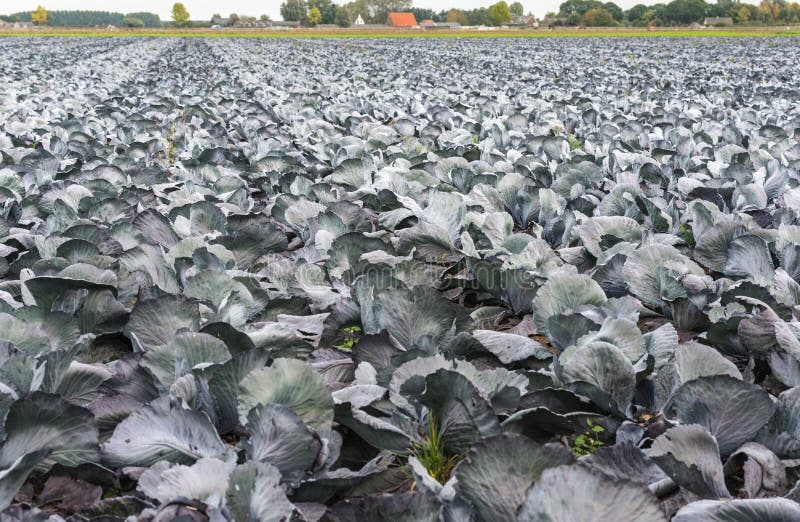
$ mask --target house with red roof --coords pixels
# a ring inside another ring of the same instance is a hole
[[[418,26],[415,16],[412,12],[390,12],[387,21],[387,25],[398,28],[410,28]]]

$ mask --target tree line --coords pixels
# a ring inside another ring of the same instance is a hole
[[[734,23],[764,24],[800,22],[800,3],[795,2],[789,3],[784,0],[764,0],[758,5],[730,0],[718,0],[714,3],[708,3],[703,0],[673,0],[668,3],[659,3],[651,5],[638,4],[625,11],[615,3],[596,0],[568,0],[560,5],[558,12],[548,13],[546,18],[554,20],[557,25],[610,26],[620,25],[637,26],[655,26],[687,25],[701,21],[706,17],[730,17]]]
[[[462,25],[485,25],[496,26],[509,22],[516,16],[524,16],[524,6],[518,1],[509,4],[502,0],[490,6],[467,10],[455,9],[437,11],[432,9],[413,7],[411,0],[355,0],[339,5],[335,4],[330,0],[285,0],[281,5],[280,11],[283,19],[287,21],[297,21],[304,25],[335,24],[344,27],[351,25],[359,16],[368,24],[386,24],[389,12],[413,12],[417,20],[432,20],[436,22],[456,22]]]
[[[764,0],[758,5],[731,0],[718,0],[714,3],[708,3],[704,0],[677,0],[652,5],[638,4],[625,11],[613,1],[589,0],[567,0],[559,5],[559,11],[547,13],[545,23],[569,26],[651,26],[686,25],[701,21],[706,17],[729,17],[736,23],[759,24],[788,23],[800,23],[800,3],[783,0]],[[502,0],[485,8],[437,10],[412,6],[412,0],[355,0],[337,5],[331,0],[285,0],[279,8],[284,21],[299,21],[302,25],[335,24],[347,28],[360,16],[367,24],[385,24],[390,12],[413,12],[418,21],[431,19],[436,22],[454,22],[466,26],[501,26],[524,14],[524,7],[518,0],[509,4]],[[192,21],[183,3],[175,3],[171,13],[172,22],[163,22],[157,14],[145,12],[128,13],[88,10],[67,11],[63,10],[48,11],[40,5],[35,12],[24,12],[0,16],[6,22],[32,22],[37,25],[84,27],[103,25],[156,28],[167,25],[201,27],[208,27],[211,23]],[[231,14],[226,25],[233,25],[241,21],[256,21],[255,17]],[[260,21],[269,21],[269,17],[262,15]]]
[[[64,10],[47,10],[40,6],[35,12],[21,12],[8,15],[0,15],[0,19],[10,23],[17,22],[33,22],[37,25],[72,27],[88,27],[102,25],[124,26],[131,24],[130,26],[155,28],[162,27],[162,23],[158,14],[145,12],[129,13],[125,14],[116,12],[85,10],[68,11]],[[44,23],[39,19],[44,13]]]
[[[18,22],[31,22],[35,25],[48,26],[75,27],[111,26],[136,28],[158,28],[171,26],[182,27],[211,27],[211,21],[190,21],[190,15],[183,3],[179,2],[173,5],[170,15],[172,21],[162,21],[158,14],[146,12],[122,13],[116,12],[89,10],[77,10],[71,11],[59,10],[49,11],[40,5],[34,12],[21,12],[8,15],[0,15],[0,19],[9,23]],[[255,21],[256,17],[230,14],[228,25],[234,25],[240,21]],[[260,21],[269,21],[269,17],[261,14]],[[216,18],[222,18],[215,14]]]
[[[729,17],[736,23],[763,24],[800,22],[800,3],[781,0],[764,0],[758,5],[732,0],[718,0],[712,3],[701,0],[673,0],[668,3],[659,3],[652,5],[638,4],[625,11],[613,1],[589,0],[567,0],[559,6],[559,12],[546,13],[545,22],[555,25],[576,26],[656,26],[687,25],[702,21],[706,17]],[[281,14],[284,20],[300,22],[304,25],[335,24],[345,27],[351,25],[359,15],[367,24],[385,24],[389,12],[413,12],[418,21],[429,19],[438,22],[456,22],[466,26],[498,26],[510,22],[513,18],[524,15],[524,6],[518,1],[509,4],[503,0],[484,8],[437,10],[413,7],[411,0],[355,0],[338,5],[329,0],[285,0],[281,5]]]

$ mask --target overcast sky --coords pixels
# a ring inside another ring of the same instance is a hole
[[[145,11],[157,13],[164,20],[168,20],[173,0],[38,0],[0,0],[0,14],[34,10],[39,2],[48,10],[102,10],[126,13],[128,12]],[[250,0],[227,0],[223,2],[208,0],[183,0],[193,19],[198,20],[210,19],[211,15],[218,12],[224,16],[233,13],[255,16],[266,14],[275,19],[280,19],[279,8],[282,0],[264,0],[257,2]],[[472,8],[491,5],[495,0],[414,0],[414,6],[432,8],[438,10],[455,7],[464,8]],[[525,9],[540,17],[549,11],[558,11],[558,5],[564,0],[522,0]],[[658,0],[617,0],[618,5],[624,8],[628,8],[638,3],[653,4]]]

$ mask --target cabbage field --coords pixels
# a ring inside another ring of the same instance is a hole
[[[521,522],[800,521],[800,85],[798,40],[737,38],[407,39],[19,38],[0,39],[0,519],[11,521]]]

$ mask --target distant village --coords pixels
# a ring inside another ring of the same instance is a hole
[[[356,29],[375,30],[399,29],[410,30],[451,30],[471,27],[455,22],[441,22],[430,19],[418,20],[413,12],[390,12],[385,24],[366,23],[363,17],[359,14],[349,26]],[[284,30],[303,27],[300,21],[288,21],[250,18],[246,17],[232,19],[228,17],[214,16],[210,22],[210,27],[217,30],[228,29],[265,29]],[[475,28],[487,30],[505,28],[539,28],[541,22],[533,15],[515,16],[500,26],[472,26]],[[34,28],[35,24],[29,21],[7,21],[0,19],[0,30],[26,30]],[[93,28],[110,30],[129,27],[124,24],[118,26],[113,24],[97,24]],[[341,24],[325,24],[321,23],[314,26],[319,29],[339,29],[343,28]],[[543,24],[559,25],[557,19],[545,19]]]
[[[446,30],[461,29],[466,27],[457,22],[438,22],[431,19],[417,20],[414,12],[390,12],[385,24],[365,23],[364,18],[359,14],[349,27],[359,29],[367,29],[384,30],[388,29],[423,30]],[[211,21],[211,28],[218,29],[234,28],[241,29],[288,29],[301,27],[301,21],[244,20],[239,20],[232,23],[229,18],[221,17],[214,17]],[[533,16],[517,16],[497,28],[539,28],[540,22]],[[321,29],[341,29],[342,25],[332,24],[318,24],[314,27]]]
[[[591,28],[644,27],[685,27],[696,28],[791,24],[800,23],[800,3],[780,4],[785,0],[764,0],[758,5],[743,3],[738,0],[717,0],[714,4],[702,0],[678,0],[650,5],[638,4],[624,10],[612,1],[592,0],[567,0],[561,3],[557,12],[549,12],[541,19],[528,12],[519,0],[509,4],[502,0],[486,7],[442,10],[414,7],[411,0],[355,0],[339,5],[330,0],[285,0],[280,7],[281,20],[272,20],[268,15],[254,16],[231,14],[226,17],[216,13],[209,19],[193,19],[183,2],[174,3],[169,20],[161,20],[158,14],[147,12],[125,13],[81,10],[73,11],[48,10],[40,4],[34,11],[0,15],[0,31],[21,31],[44,27],[89,28],[108,30],[191,28],[221,30],[289,30],[294,29],[388,31],[449,31],[463,29],[483,31],[554,29],[560,27]]]
[[[499,26],[463,26],[457,22],[438,22],[431,19],[417,20],[414,12],[390,12],[385,24],[366,23],[360,14],[349,26],[350,28],[368,30],[407,30],[440,31],[467,29],[486,30],[551,28],[567,25],[564,17],[547,17],[541,20],[532,15],[516,16]],[[302,27],[301,21],[291,21],[246,19],[232,20],[226,17],[214,16],[210,22],[210,27],[217,30],[230,29],[259,29],[288,30]],[[733,25],[733,19],[729,17],[707,17],[700,23],[693,23],[693,27],[708,27],[724,25]],[[8,22],[0,19],[0,30],[29,30],[36,27],[34,23],[26,21],[18,21]],[[112,30],[128,28],[125,24],[119,26],[111,24],[98,24],[93,27],[99,29]],[[342,29],[341,24],[316,24],[316,29]]]
[[[349,27],[359,29],[389,30],[393,29],[416,30],[450,30],[466,28],[457,22],[438,22],[431,19],[417,20],[413,12],[390,12],[385,24],[365,23],[364,18],[359,14]],[[300,21],[263,20],[245,18],[236,20],[225,17],[214,16],[210,22],[210,27],[214,29],[265,29],[284,30],[302,27]],[[516,16],[499,27],[478,26],[477,29],[522,28],[538,28],[541,22],[533,16]],[[30,30],[37,26],[32,21],[14,21],[10,22],[0,19],[0,30]],[[93,28],[112,30],[128,27],[124,24],[118,25],[108,24],[97,24]],[[342,29],[341,24],[318,24],[314,27],[321,29]]]

